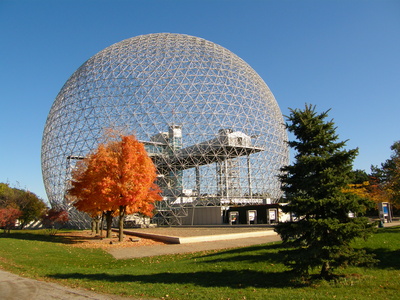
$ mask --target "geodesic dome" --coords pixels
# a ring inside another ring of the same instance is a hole
[[[42,145],[42,168],[44,183],[49,200],[52,205],[68,206],[64,195],[75,163],[97,147],[107,128],[133,134],[144,143],[158,170],[159,176],[158,184],[163,191],[163,200],[158,205],[159,217],[166,219],[176,218],[185,213],[184,207],[198,205],[220,205],[264,203],[266,198],[276,201],[282,194],[278,177],[280,168],[288,163],[287,137],[281,112],[273,95],[262,79],[248,64],[228,50],[212,42],[188,35],[163,33],[144,35],[124,40],[101,51],[89,59],[68,79],[52,105],[44,130]]]

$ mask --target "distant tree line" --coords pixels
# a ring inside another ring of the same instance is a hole
[[[47,208],[43,200],[41,199],[35,194],[29,191],[17,188],[10,187],[8,183],[0,183],[0,227],[6,230],[14,229],[17,219],[19,222],[19,228],[23,229],[25,226],[34,221],[40,220],[42,215],[46,212]]]
[[[398,214],[400,210],[400,141],[395,141],[391,147],[392,153],[391,157],[381,164],[381,166],[371,166],[371,171],[369,174],[363,170],[358,170],[352,171],[351,178],[351,184],[343,191],[353,193],[361,197],[371,200],[377,204],[382,202],[389,202],[392,206],[394,214]],[[373,209],[369,211],[368,215],[377,215],[377,205]]]
[[[372,182],[374,182],[381,191],[387,201],[391,203],[395,207],[400,210],[400,141],[395,141],[391,147],[392,152],[391,157],[382,163],[380,167],[376,166],[371,167],[372,171],[371,176]]]

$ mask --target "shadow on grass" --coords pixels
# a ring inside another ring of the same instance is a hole
[[[243,248],[234,249],[225,251],[219,251],[218,253],[214,253],[200,256],[198,257],[205,258],[204,263],[230,262],[234,262],[239,263],[239,262],[260,263],[283,263],[283,256],[278,251],[285,249],[281,242],[274,244],[267,244],[259,245]]]
[[[204,287],[218,287],[241,288],[253,287],[256,288],[282,288],[289,287],[294,288],[304,286],[291,280],[294,276],[289,272],[265,272],[250,270],[223,270],[219,272],[206,271],[177,273],[162,273],[142,275],[137,275],[125,274],[115,275],[104,273],[82,274],[84,273],[56,274],[51,274],[47,276],[54,279],[73,279],[115,283],[138,282],[144,284],[191,284]]]
[[[386,242],[388,247],[378,247],[368,248],[364,249],[369,253],[373,253],[377,256],[375,258],[379,260],[376,266],[377,268],[386,269],[400,269],[400,249],[393,249],[395,250],[390,249],[390,243],[394,242],[398,244],[400,233],[400,226],[394,226],[392,227],[379,228],[374,234],[378,239],[378,243],[383,246]],[[383,234],[385,236],[381,239],[380,239]]]
[[[0,234],[0,238],[8,238],[20,240],[37,241],[54,243],[69,244],[74,244],[81,243],[89,239],[99,239],[96,237],[82,237],[70,235],[50,235],[41,230],[42,231],[30,232],[13,232],[9,234]],[[60,233],[64,233],[61,230]]]
[[[375,267],[383,269],[400,269],[400,251],[399,249],[395,250],[390,250],[386,248],[380,248],[378,249],[366,249],[367,253],[372,253],[376,255],[375,258],[379,260]]]
[[[374,234],[399,234],[400,232],[400,226],[392,226],[394,227],[389,227],[379,228],[376,230]]]
[[[217,256],[221,254],[242,254],[246,252],[263,251],[266,249],[273,250],[279,250],[283,248],[284,248],[282,242],[270,242],[272,243],[260,244],[252,246],[248,246],[240,248],[229,249],[224,251],[218,251],[218,253],[214,253],[206,255],[204,255],[204,257],[209,256],[207,257]]]
[[[246,288],[250,287],[255,288],[298,288],[308,285],[304,282],[300,282],[293,272],[282,270],[282,266],[276,268],[273,264],[280,264],[282,260],[282,256],[277,252],[284,247],[280,244],[267,244],[229,250],[203,255],[194,255],[193,258],[198,258],[205,259],[200,263],[213,264],[220,262],[233,262],[240,266],[240,263],[246,261],[266,265],[265,270],[252,270],[248,269],[236,270],[225,269],[213,271],[172,272],[139,275],[125,274],[89,273],[50,274],[49,277],[56,279],[73,279],[115,283],[137,282],[144,284],[191,284],[203,287],[211,287]]]

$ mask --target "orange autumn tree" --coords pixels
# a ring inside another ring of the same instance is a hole
[[[75,207],[80,211],[86,212],[89,215],[94,219],[104,214],[106,218],[107,230],[107,238],[111,237],[111,228],[113,217],[116,213],[114,208],[109,204],[112,199],[107,193],[107,177],[111,176],[108,172],[110,159],[110,153],[107,149],[106,145],[100,144],[94,152],[78,163],[72,174],[71,187],[68,191],[68,197]]]
[[[389,198],[388,197],[387,193],[378,185],[377,180],[377,179],[371,176],[370,175],[370,180],[362,183],[350,184],[345,188],[341,190],[343,191],[341,192],[354,194],[362,198],[368,199],[378,204],[378,203],[383,202],[387,202]]]
[[[143,144],[138,141],[134,136],[121,136],[119,141],[110,141],[106,144],[102,144],[90,155],[78,163],[72,175],[71,186],[69,190],[69,195],[76,200],[72,203],[77,209],[85,212],[94,217],[101,213],[105,213],[107,226],[107,237],[110,237],[112,220],[113,216],[119,215],[119,240],[122,241],[123,237],[123,223],[126,214],[136,213],[140,213],[151,217],[154,209],[154,202],[162,199],[160,195],[160,190],[155,183],[156,177],[156,169],[152,161],[147,154]]]

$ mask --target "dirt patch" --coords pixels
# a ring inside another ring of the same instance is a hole
[[[64,232],[57,233],[57,236],[64,237],[68,238],[68,244],[73,247],[88,248],[94,248],[109,249],[118,248],[137,247],[153,245],[165,245],[165,243],[145,238],[141,238],[129,235],[124,235],[124,241],[120,242],[118,240],[118,234],[112,232],[112,238],[108,238],[102,237],[93,233],[89,230],[82,231]],[[105,231],[102,235],[105,236]]]

